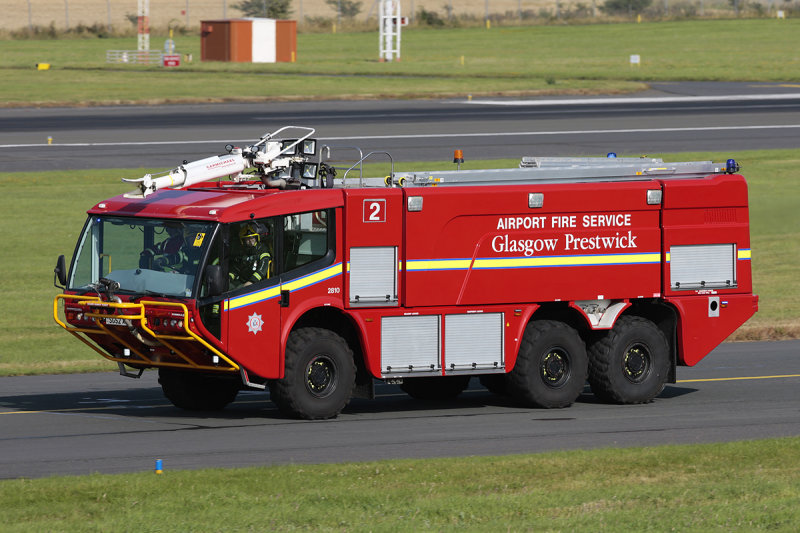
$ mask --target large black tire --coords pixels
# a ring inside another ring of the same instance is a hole
[[[588,366],[586,347],[576,330],[566,324],[555,321],[543,320],[529,323],[525,331],[515,366],[507,378],[508,391],[514,399],[525,405],[547,408],[561,408],[570,406],[582,392],[587,378]]]
[[[662,331],[650,320],[634,316],[623,316],[618,319],[615,325],[608,333],[593,344],[590,349],[590,363],[589,380],[592,390],[597,397],[605,401],[622,404],[634,404],[650,402],[662,391],[668,378],[670,364],[668,343]]]
[[[470,378],[467,374],[462,376],[438,376],[411,378],[405,378],[403,382],[400,386],[402,390],[415,399],[427,401],[441,401],[453,399],[459,395],[468,385]]]
[[[270,385],[270,396],[283,415],[310,420],[335,418],[350,400],[355,384],[356,368],[353,353],[344,339],[335,333],[326,329],[309,327],[296,330],[290,334],[286,349],[284,379],[273,380]]]
[[[241,385],[237,378],[226,378],[205,374],[168,368],[159,368],[159,382],[166,397],[175,406],[183,409],[195,411],[206,411],[221,410],[235,400]]]

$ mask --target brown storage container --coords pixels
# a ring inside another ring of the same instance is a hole
[[[296,36],[296,21],[290,20],[257,19],[234,19],[207,21],[201,21],[201,61],[257,62],[295,62],[297,53]]]

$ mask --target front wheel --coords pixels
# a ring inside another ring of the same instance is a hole
[[[229,404],[234,401],[240,389],[240,383],[237,379],[220,377],[201,373],[164,368],[159,368],[159,382],[166,397],[177,407],[188,410],[203,411],[221,410]]]
[[[669,370],[669,348],[666,338],[660,329],[650,320],[634,316],[624,316],[619,318],[610,332],[590,347],[590,367],[589,380],[593,393],[603,400],[623,404],[648,403],[662,391],[667,381]]]
[[[561,408],[570,406],[582,392],[587,378],[588,364],[585,345],[576,330],[566,324],[555,321],[543,320],[533,322],[526,327],[517,360],[513,369],[508,375],[506,383],[509,393],[519,402],[525,405],[547,408]]]
[[[271,381],[270,396],[281,412],[288,416],[306,419],[326,419],[336,417],[350,400],[355,383],[356,368],[352,351],[342,337],[327,329],[309,327],[296,330],[290,334],[286,349],[284,379]]]

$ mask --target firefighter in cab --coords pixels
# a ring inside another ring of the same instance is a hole
[[[182,225],[178,223],[166,223],[165,227],[167,238],[147,248],[140,253],[140,268],[152,268],[164,270],[168,267],[173,267],[182,263],[183,258],[180,253],[185,246],[185,241],[182,229]]]
[[[241,246],[240,253],[233,256],[231,260],[229,271],[232,287],[248,286],[266,279],[271,275],[272,265],[270,234],[269,228],[254,222],[248,222],[239,229],[239,239]]]

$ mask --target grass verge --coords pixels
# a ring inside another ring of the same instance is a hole
[[[0,234],[4,235],[3,253],[0,259],[0,290],[4,296],[0,305],[0,375],[15,375],[114,369],[114,364],[102,359],[58,327],[52,320],[52,300],[57,292],[52,283],[56,255],[63,253],[70,258],[85,218],[85,210],[101,200],[127,191],[118,178],[142,175],[155,169],[117,169],[23,173],[0,173],[0,187],[8,193],[0,197],[0,205],[5,215],[0,220]],[[732,340],[771,340],[800,338],[800,281],[796,274],[796,265],[800,263],[800,216],[796,203],[800,195],[800,181],[795,178],[796,169],[800,166],[800,150],[765,150],[734,153],[661,154],[666,161],[710,159],[721,162],[733,156],[741,163],[749,184],[750,202],[752,263],[755,291],[760,297],[760,312],[732,336]],[[463,168],[490,168],[516,166],[517,160],[468,161]],[[451,162],[432,163],[399,164],[397,171],[452,168]],[[372,169],[373,175],[384,175],[389,170],[376,165]]]
[[[106,49],[136,49],[135,38],[2,41],[0,92],[5,106],[225,101],[237,100],[258,101],[287,99],[417,97],[512,94],[618,93],[642,90],[646,81],[694,80],[709,81],[800,81],[800,59],[794,51],[800,47],[800,20],[757,19],[753,20],[717,20],[574,26],[536,26],[487,29],[473,28],[403,31],[402,62],[378,63],[377,32],[298,35],[298,62],[271,64],[200,62],[200,36],[186,36],[176,39],[180,53],[193,55],[194,61],[173,69],[104,63]],[[641,55],[640,67],[630,67],[630,54]],[[51,70],[36,71],[36,63],[51,63]],[[155,41],[151,45],[156,50],[162,43]]]
[[[294,465],[262,468],[171,471],[166,463],[164,474],[147,473],[0,481],[0,498],[3,502],[3,531],[10,533],[34,531],[298,531],[673,531],[795,531],[800,519],[800,437],[720,444],[562,452],[532,455],[394,461],[325,465]]]

